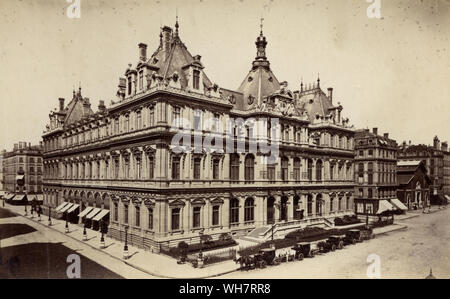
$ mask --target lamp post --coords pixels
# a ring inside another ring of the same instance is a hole
[[[103,250],[105,247],[104,231],[104,229],[103,225],[104,227],[103,219],[101,219],[100,222],[101,237],[100,242],[101,243],[100,246]]]
[[[84,220],[83,235],[83,241],[87,241],[87,233],[86,229],[87,223],[87,219]]]
[[[65,233],[69,233],[68,217],[68,214],[66,210],[65,215]]]
[[[41,217],[42,209],[40,205],[39,205],[37,209],[38,215],[38,221],[40,222],[41,221]]]
[[[48,226],[51,226],[52,225],[51,216],[51,208],[49,205],[48,209],[49,207],[48,223]]]
[[[128,259],[128,253],[129,255],[128,249],[127,238],[128,230],[128,226],[126,226],[124,227],[125,231],[125,241],[123,255],[123,259]]]

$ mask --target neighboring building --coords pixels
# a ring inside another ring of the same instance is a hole
[[[4,167],[3,163],[4,159],[4,156],[6,152],[6,150],[2,150],[0,153],[0,191],[4,191]]]
[[[9,152],[3,151],[3,172],[4,190],[11,194],[21,195],[24,200],[26,198],[22,195],[35,195],[30,200],[34,198],[41,199],[42,189],[42,177],[43,173],[42,162],[42,145],[31,145],[30,143],[20,142],[18,144],[14,144],[13,150]],[[18,196],[14,198],[14,200],[18,199]]]
[[[136,67],[129,66],[125,72],[125,78],[120,78],[116,101],[107,109],[101,101],[98,112],[93,112],[88,99],[82,97],[80,88],[66,107],[60,98],[59,110],[51,113],[49,125],[43,136],[45,173],[44,186],[45,204],[54,210],[67,202],[80,209],[79,217],[96,221],[109,214],[109,236],[123,240],[126,227],[130,242],[134,245],[158,251],[162,245],[176,246],[179,241],[198,242],[200,234],[207,234],[217,238],[223,233],[238,235],[265,232],[274,224],[274,231],[308,225],[329,225],[335,217],[353,213],[354,172],[354,130],[342,116],[342,106],[333,104],[332,88],[326,94],[322,91],[319,80],[314,85],[302,86],[299,91],[290,92],[285,81],[280,83],[272,72],[265,53],[267,42],[262,32],[256,41],[257,55],[241,85],[236,91],[220,88],[206,76],[200,55],[192,56],[180,38],[177,23],[175,31],[166,26],[161,30],[159,47],[147,58],[147,46],[139,43],[139,58]],[[189,151],[188,145],[173,146],[172,142],[180,127],[202,139],[211,132],[219,136],[232,138],[232,145],[243,140],[246,150],[236,153],[230,153],[204,145]],[[268,156],[260,151],[251,154],[249,147],[259,141],[269,141],[271,146],[280,146],[275,165],[266,163]],[[223,130],[230,120],[238,119],[262,121],[263,127],[237,126]],[[269,117],[280,122],[264,122]],[[188,127],[182,118],[189,120],[192,126]]]
[[[437,204],[445,200],[444,193],[444,152],[442,149],[439,138],[436,136],[433,140],[433,146],[422,145],[411,145],[411,142],[407,145],[405,141],[400,148],[399,155],[399,161],[413,161],[418,160],[423,161],[431,181],[430,191],[431,201],[432,204]]]
[[[363,215],[371,218],[377,216],[385,205],[380,205],[380,201],[386,201],[390,202],[396,198],[397,183],[396,172],[398,146],[396,141],[389,138],[388,132],[382,136],[378,135],[378,129],[374,127],[371,133],[369,129],[357,130],[355,136],[355,208],[356,215]]]
[[[398,199],[407,206],[409,210],[415,209],[419,209],[427,207],[430,205],[430,186],[432,181],[427,174],[427,170],[423,161],[419,160],[413,161],[399,161],[397,167],[397,176],[399,187],[398,185],[397,193]]]
[[[444,196],[448,199],[446,200],[450,200],[450,153],[448,148],[448,144],[447,142],[443,142],[441,148],[443,152],[444,156],[444,160],[443,181],[444,179],[443,186],[443,190]]]

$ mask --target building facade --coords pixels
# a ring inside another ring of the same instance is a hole
[[[423,161],[417,160],[413,160],[409,161],[400,161],[397,166],[398,187],[397,194],[398,198],[409,210],[418,209],[422,209],[430,205],[430,185],[432,181],[427,174],[427,170]]]
[[[4,167],[3,163],[4,159],[3,160],[4,155],[6,152],[6,150],[2,150],[0,153],[0,191],[4,191]],[[4,192],[0,192],[0,194],[4,194]]]
[[[389,134],[385,132],[384,136],[378,135],[378,129],[374,127],[371,133],[369,129],[357,130],[355,136],[355,211],[357,215],[372,216],[376,216],[380,206],[379,204],[380,200],[390,200],[396,198],[397,182],[396,174],[398,145],[396,141],[389,138]]]
[[[3,174],[4,190],[10,193],[23,194],[42,194],[43,163],[42,156],[42,145],[32,145],[26,142],[19,142],[18,144],[14,144],[13,150],[9,152],[3,150]]]
[[[449,201],[450,197],[450,153],[448,148],[448,144],[447,142],[443,142],[441,146],[444,155],[444,159],[443,180],[443,191],[444,195]]]
[[[221,88],[207,77],[200,55],[192,56],[180,38],[178,22],[174,30],[166,26],[162,29],[157,49],[151,56],[147,57],[147,45],[139,43],[138,60],[135,67],[129,65],[119,82],[116,100],[108,107],[101,103],[97,112],[92,111],[89,100],[76,91],[68,106],[61,98],[59,110],[50,114],[50,122],[44,134],[44,204],[54,209],[64,202],[77,203],[81,208],[94,207],[109,211],[108,235],[123,241],[126,229],[129,242],[137,246],[158,251],[161,246],[175,246],[182,240],[192,243],[198,242],[201,234],[209,234],[215,239],[224,233],[243,235],[261,227],[304,226],[313,223],[331,223],[334,217],[353,213],[354,171],[354,129],[342,115],[343,106],[333,103],[333,90],[329,88],[327,94],[320,88],[320,78],[312,85],[301,84],[298,91],[289,91],[287,82],[279,82],[273,73],[266,55],[266,38],[261,31],[256,41],[257,55],[238,90]],[[182,143],[174,143],[183,131]],[[270,151],[263,151],[261,144],[268,146]]]
[[[421,144],[419,145],[411,145],[409,142],[408,146],[405,141],[400,148],[399,155],[399,161],[411,161],[418,160],[423,161],[431,181],[430,188],[431,203],[438,203],[445,200],[444,193],[444,159],[445,155],[442,149],[440,140],[436,135],[433,140],[433,146],[429,146]]]

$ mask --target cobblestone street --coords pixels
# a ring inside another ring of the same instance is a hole
[[[438,210],[430,214],[422,214],[418,217],[395,221],[399,223],[408,225],[408,229],[393,232],[378,236],[374,239],[355,245],[347,246],[342,250],[329,253],[300,261],[286,263],[260,270],[254,270],[247,272],[235,272],[221,277],[224,278],[236,278],[249,279],[271,278],[275,279],[292,278],[367,278],[366,272],[368,267],[367,257],[371,254],[377,254],[381,261],[381,278],[391,279],[400,278],[410,278],[419,279],[424,278],[428,275],[431,267],[436,278],[450,278],[450,235],[449,224],[450,208]]]

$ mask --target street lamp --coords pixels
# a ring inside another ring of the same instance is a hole
[[[105,248],[104,230],[104,229],[103,225],[104,227],[103,219],[101,219],[100,222],[101,237],[100,241],[101,245],[100,243],[102,249]]]
[[[65,212],[65,221],[66,219],[65,226],[65,233],[69,233],[68,218],[68,214],[69,213]]]
[[[123,227],[125,228],[125,241],[123,255],[123,259],[128,259],[128,253],[129,255],[128,249],[127,238],[128,230],[128,226]]]
[[[87,241],[87,233],[86,229],[87,223],[87,219],[84,220],[83,236],[83,241]]]
[[[49,209],[48,222],[48,226],[51,226],[52,225],[51,218],[51,208],[49,205]]]

